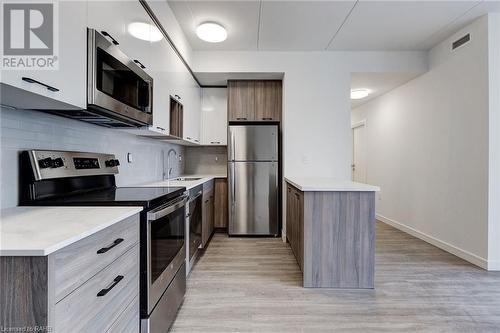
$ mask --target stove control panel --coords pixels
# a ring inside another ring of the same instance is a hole
[[[40,180],[54,178],[61,178],[82,176],[118,174],[119,161],[111,154],[92,153],[84,152],[62,151],[36,150],[27,151],[29,155],[36,180]]]
[[[99,169],[100,167],[98,158],[75,158],[77,157],[73,158],[73,162],[75,167],[75,169]]]

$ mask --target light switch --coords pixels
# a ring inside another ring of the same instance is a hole
[[[133,162],[132,153],[127,153],[127,161],[128,163],[132,163]]]

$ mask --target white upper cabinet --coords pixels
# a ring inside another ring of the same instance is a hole
[[[55,27],[55,36],[58,46],[57,55],[58,69],[54,70],[49,69],[45,70],[40,69],[34,70],[2,70],[1,77],[1,82],[60,102],[70,105],[60,105],[27,98],[18,97],[15,104],[20,108],[34,108],[73,109],[86,108],[87,42],[87,14],[87,1],[52,1],[58,10],[54,17],[58,24]],[[30,103],[35,104],[30,107]]]
[[[201,108],[202,112],[202,145],[227,145],[227,88],[202,88],[202,104]]]
[[[88,1],[88,26],[98,31],[102,34],[110,41],[118,44],[118,48],[131,59],[145,66],[145,71],[148,72],[148,67],[151,67],[151,53],[150,30],[139,29],[140,38],[133,36],[130,25],[133,23],[147,23],[151,25],[152,21],[142,6],[139,1]]]
[[[190,142],[197,144],[201,143],[200,132],[201,134],[201,90],[199,86],[192,76],[190,72],[186,70],[184,77],[185,86],[183,91],[186,96],[184,103],[184,139]]]

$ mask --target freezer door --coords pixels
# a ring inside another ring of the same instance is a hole
[[[228,161],[278,161],[278,127],[275,125],[233,125],[229,127]]]
[[[229,235],[278,235],[278,162],[231,162],[228,167],[229,176]]]

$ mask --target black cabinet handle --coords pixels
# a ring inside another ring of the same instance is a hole
[[[33,83],[38,84],[45,87],[50,91],[56,92],[60,90],[59,89],[48,85],[41,82],[28,77],[22,77],[22,80],[29,83]]]
[[[264,120],[273,120],[273,118],[269,117],[265,117],[260,119]]]
[[[197,139],[193,140],[196,142],[199,142],[199,140]]]
[[[115,39],[108,33],[105,31],[101,31],[102,34],[107,37],[111,39],[113,44],[115,45],[119,45],[119,42]]]
[[[115,240],[110,246],[102,248],[97,251],[97,254],[101,254],[105,253],[125,240],[123,238],[119,238]]]
[[[220,141],[211,141],[211,144],[220,144]]]
[[[136,59],[132,60],[135,61],[133,62],[137,64],[143,69],[147,68],[138,60]]]
[[[189,140],[192,140],[192,138],[190,137],[185,137]]]
[[[165,129],[161,127],[157,126],[155,127],[160,130],[165,131]]]
[[[240,120],[247,120],[247,118],[245,117],[238,117],[235,119]]]
[[[97,297],[101,297],[104,296],[118,284],[124,277],[125,276],[119,275],[113,280],[113,281],[111,285],[107,288],[103,289],[98,292]]]

